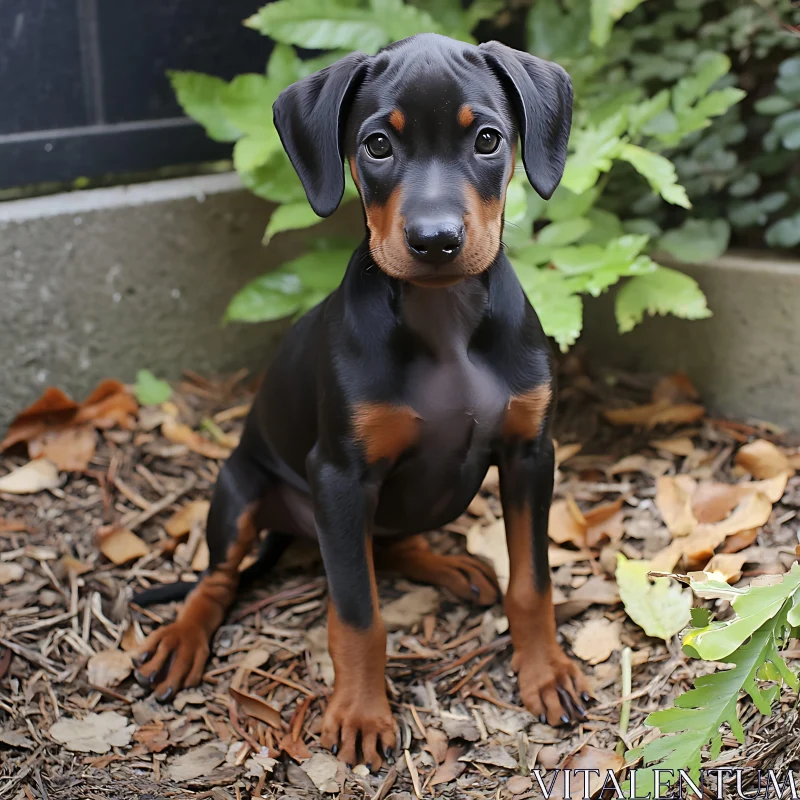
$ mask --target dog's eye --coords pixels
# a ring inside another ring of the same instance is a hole
[[[377,159],[382,159],[386,158],[392,154],[392,148],[389,139],[383,134],[376,133],[370,136],[366,139],[365,146],[370,156]]]
[[[495,129],[485,128],[478,133],[475,144],[475,152],[486,155],[494,153],[498,148],[501,140],[501,136]]]

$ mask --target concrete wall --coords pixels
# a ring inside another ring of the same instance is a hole
[[[221,174],[0,203],[0,338],[3,368],[0,372],[0,429],[48,385],[60,386],[79,399],[105,376],[132,381],[138,368],[149,368],[159,375],[176,379],[185,367],[207,374],[261,366],[269,356],[280,326],[232,324],[222,329],[220,322],[229,298],[248,281],[301,251],[304,232],[281,234],[267,250],[260,243],[270,212],[269,204],[243,191],[237,175]],[[336,216],[319,226],[321,231],[344,224]],[[360,222],[350,213],[347,226],[360,233]]]
[[[740,253],[729,255],[707,265],[678,267],[694,277],[706,294],[713,316],[708,319],[688,322],[671,317],[648,317],[630,333],[618,335],[613,316],[613,292],[599,299],[586,301],[587,313],[582,341],[597,358],[614,365],[644,371],[686,371],[699,389],[704,401],[712,410],[743,420],[750,418],[768,421],[800,431],[800,263],[774,259],[763,253]]]
[[[225,174],[82,192],[0,204],[0,335],[4,367],[0,372],[0,428],[48,385],[58,385],[80,398],[105,376],[131,381],[139,368],[175,379],[185,367],[206,374],[261,367],[270,357],[280,326],[233,324],[224,329],[219,325],[228,300],[246,282],[301,251],[307,232],[283,233],[265,250],[260,242],[271,209],[268,204],[243,191],[236,175]],[[616,331],[611,295],[587,301],[584,343],[604,362],[647,371],[686,369],[713,410],[740,418],[756,417],[800,429],[800,266],[743,255],[728,257],[709,265],[687,269],[705,289],[715,317],[692,323],[670,318],[649,319],[632,333],[620,336]],[[353,203],[317,228],[317,232],[362,232],[358,210]]]

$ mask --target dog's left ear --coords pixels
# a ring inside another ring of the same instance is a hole
[[[353,93],[361,79],[367,56],[361,53],[352,53],[336,63],[293,84],[281,92],[273,106],[274,122],[283,145],[301,181],[310,204],[317,215],[327,217],[337,208],[341,200],[345,187],[341,132]]]
[[[541,197],[549,200],[561,180],[565,166],[572,115],[572,83],[566,71],[558,65],[510,48],[497,42],[489,42],[478,46],[485,55],[487,62],[503,84],[518,118],[522,147],[523,162],[530,183]]]

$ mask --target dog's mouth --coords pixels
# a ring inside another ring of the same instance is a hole
[[[457,274],[439,275],[414,277],[408,281],[415,285],[426,288],[445,288],[453,286],[462,280],[467,275],[461,273]]]

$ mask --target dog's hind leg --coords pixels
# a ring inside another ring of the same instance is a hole
[[[257,516],[258,506],[275,482],[275,478],[240,446],[221,469],[210,507],[207,528],[210,562],[208,571],[192,590],[174,622],[156,629],[143,643],[138,660],[137,679],[145,685],[152,686],[158,699],[166,702],[182,687],[199,685],[210,650],[210,642],[234,600],[240,580],[239,566],[250,551],[258,535]]]

